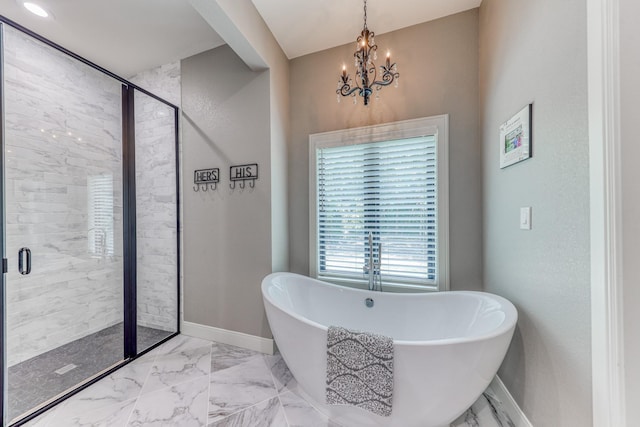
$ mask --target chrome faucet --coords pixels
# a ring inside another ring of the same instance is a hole
[[[377,290],[376,289],[375,277],[378,276],[380,283],[379,290],[382,291],[382,287],[380,270],[381,264],[381,249],[382,245],[380,242],[378,245],[378,260],[376,263],[374,260],[374,256],[373,239],[372,232],[369,232],[368,239],[369,252],[369,256],[368,263],[363,266],[363,272],[368,275],[368,289],[371,291]]]

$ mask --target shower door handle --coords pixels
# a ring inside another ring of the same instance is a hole
[[[31,252],[29,248],[24,247],[19,250],[18,257],[18,269],[21,275],[28,275],[31,271]],[[24,261],[26,258],[26,268]]]

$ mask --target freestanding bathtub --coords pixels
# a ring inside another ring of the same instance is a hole
[[[456,291],[452,292],[403,294],[374,292],[342,287],[292,273],[275,273],[265,277],[262,283],[262,294],[267,315],[274,337],[282,356],[297,382],[300,391],[309,402],[333,421],[345,427],[381,426],[388,427],[438,427],[447,425],[469,408],[488,386],[500,366],[512,337],[517,319],[517,310],[507,299],[488,293]],[[327,327],[333,325],[391,336],[394,341],[394,389],[392,413],[390,417],[382,417],[356,407],[327,405],[325,399]],[[373,298],[374,305],[370,309],[365,303],[366,298]]]

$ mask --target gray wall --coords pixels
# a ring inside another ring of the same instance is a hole
[[[184,197],[184,321],[270,338],[270,333],[265,317],[260,288],[261,279],[272,271],[271,213],[270,120],[270,71],[252,72],[227,45],[181,61],[182,80]],[[259,163],[259,178],[254,189],[249,189],[231,191],[229,187],[229,165]],[[220,183],[216,192],[193,192],[193,170],[220,167]]]
[[[268,45],[264,49],[268,60],[270,71],[270,87],[271,167],[271,213],[272,267],[273,271],[289,271],[288,197],[287,143],[289,136],[289,118],[290,114],[289,107],[289,63],[277,44],[269,49]]]
[[[481,289],[482,268],[481,217],[481,152],[478,131],[478,10],[474,9],[466,12],[378,36],[376,42],[380,50],[379,61],[383,61],[388,48],[397,63],[401,78],[397,89],[392,86],[381,89],[381,100],[373,100],[368,108],[364,107],[360,98],[355,106],[350,98],[344,98],[339,105],[336,101],[335,89],[343,62],[353,74],[353,57],[354,43],[293,59],[290,64],[291,139],[289,149],[289,224],[290,270],[304,275],[309,273],[308,150],[308,135],[315,133],[449,113],[450,117],[450,219],[451,289]],[[375,31],[375,23],[370,21],[371,28]]]
[[[640,288],[638,284],[640,280],[640,224],[637,220],[640,216],[640,198],[638,194],[638,184],[640,180],[640,171],[637,164],[640,153],[637,125],[640,114],[640,59],[640,28],[637,24],[637,18],[640,14],[640,3],[636,0],[620,0],[620,120],[621,128],[620,138],[621,160],[623,249],[624,317],[625,376],[626,394],[627,426],[634,426],[640,417],[640,382],[640,335],[637,328],[640,323]]]
[[[287,271],[289,262],[288,233],[287,146],[289,127],[289,62],[275,38],[251,1],[223,0],[189,0],[190,3],[243,61],[254,71],[270,69],[270,85],[269,90],[271,162],[271,193],[270,198],[271,222],[272,271]]]
[[[517,306],[519,313],[518,327],[506,358],[499,372],[500,377],[530,420],[535,426],[591,426],[590,275],[589,252],[589,198],[587,108],[586,5],[582,0],[540,1],[484,0],[480,8],[480,104],[483,145],[484,221],[484,290],[505,296]],[[499,166],[499,125],[530,102],[533,102],[533,158],[501,170]],[[533,206],[532,231],[519,230],[519,208],[523,206]]]

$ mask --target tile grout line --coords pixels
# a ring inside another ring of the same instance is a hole
[[[138,405],[140,398],[142,394],[142,391],[150,376],[158,356],[157,354],[152,356],[152,359],[150,363],[151,366],[149,368],[144,380],[136,397],[135,402],[133,406],[125,424],[125,427],[129,425],[131,421],[131,417],[132,417]]]
[[[281,398],[282,395],[289,394],[297,397],[303,400],[314,412],[318,414],[323,418],[327,420],[331,425],[338,427],[343,427],[336,423],[330,418],[322,412],[318,410],[315,406],[311,405],[307,400],[298,395],[291,389],[287,388],[287,386],[283,384],[283,392],[278,391],[276,386],[277,396],[282,406],[285,417],[285,421],[287,422],[287,427],[292,427],[288,419],[287,412],[284,408]],[[275,377],[271,371],[271,373],[275,384]],[[292,378],[295,379],[292,374]]]
[[[204,421],[205,419],[205,426],[209,426],[209,411],[211,395],[211,389],[212,387],[211,380],[213,360],[213,347],[214,343],[211,341],[210,353],[208,381],[207,396],[206,409],[205,416]]]
[[[195,378],[192,378],[180,381],[176,383],[169,386],[164,386],[143,394],[149,394],[154,393],[186,383],[200,379],[199,377]],[[158,357],[171,355],[176,353],[168,353],[166,354],[160,354],[156,356]],[[201,377],[202,377],[209,375],[210,377],[210,367],[209,369],[209,373],[201,375]],[[144,388],[144,386],[142,390],[141,388],[140,396],[143,396],[142,391]],[[155,366],[157,359],[158,358],[154,359],[154,366]],[[211,346],[210,348],[210,361],[211,359]],[[199,349],[204,348],[204,346],[200,346]],[[150,377],[150,372],[149,375]]]
[[[287,414],[283,404],[281,398],[280,399],[281,394],[276,383],[275,376],[273,372],[273,367],[274,369],[275,364],[271,365],[270,364],[269,372],[275,387],[276,395],[277,398],[283,413],[287,427],[290,427],[290,422],[289,422]],[[283,383],[283,388],[286,388],[284,384]]]
[[[279,393],[277,387],[275,383],[274,377],[271,371],[271,368],[269,368],[269,373],[272,380],[273,386],[274,386],[275,396],[270,397],[239,410],[231,413],[213,422],[217,423],[230,417],[248,410],[263,403],[271,400],[275,397],[279,397]],[[207,412],[207,423],[208,421],[208,410]],[[285,415],[285,420],[288,424],[286,417],[286,413]],[[281,404],[280,400],[278,399],[279,403]],[[210,372],[210,377],[212,374]],[[211,386],[210,388],[209,390],[211,390]],[[264,355],[263,360],[264,362]],[[283,410],[284,413],[284,407]]]
[[[291,425],[289,420],[288,419],[287,413],[281,399],[281,396],[278,392],[277,397],[285,419],[286,425],[288,427],[292,426]]]

